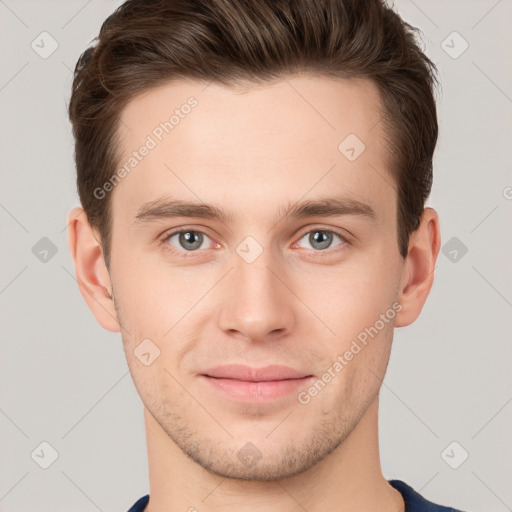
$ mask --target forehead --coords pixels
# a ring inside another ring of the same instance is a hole
[[[367,79],[335,79],[302,75],[293,75],[270,84],[229,87],[218,84],[186,80],[172,82],[148,91],[130,101],[122,112],[119,133],[123,157],[118,167],[126,166],[125,176],[113,191],[113,208],[117,202],[134,217],[141,204],[167,195],[227,207],[238,215],[264,214],[273,204],[277,208],[301,198],[309,199],[335,193],[370,203],[377,212],[389,210],[395,199],[395,185],[388,168],[385,136],[381,121],[382,107],[376,86]]]

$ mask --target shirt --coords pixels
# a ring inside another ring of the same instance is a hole
[[[405,512],[462,512],[460,510],[435,504],[425,499],[411,487],[402,481],[398,480],[390,480],[389,484],[401,493],[405,504]],[[143,512],[149,500],[149,494],[139,499],[127,512]]]

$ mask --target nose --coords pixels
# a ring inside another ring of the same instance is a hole
[[[217,290],[220,307],[218,318],[219,328],[230,336],[242,338],[252,342],[262,342],[282,337],[291,332],[295,324],[296,316],[297,300],[289,287],[287,275],[283,264],[273,257],[270,250],[264,249],[261,255],[254,261],[249,263],[235,252],[232,260],[234,266],[223,283],[222,290]]]

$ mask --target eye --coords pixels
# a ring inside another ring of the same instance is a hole
[[[207,235],[199,231],[188,229],[182,229],[182,230],[167,234],[163,241],[178,250],[184,250],[187,252],[194,252],[202,248],[207,248],[202,246],[206,239],[210,239]]]
[[[320,229],[314,229],[307,232],[303,235],[299,241],[305,239],[309,242],[311,248],[317,251],[322,251],[331,247],[334,237],[340,238],[341,242],[337,247],[344,245],[348,243],[341,235],[335,232],[330,230]]]
[[[208,249],[208,240],[211,240],[209,236],[198,230],[182,228],[183,229],[166,234],[163,238],[163,243],[170,247],[173,252],[183,252],[190,253],[197,252],[201,249]],[[330,230],[317,228],[304,233],[297,244],[305,238],[310,247],[308,247],[316,252],[322,252],[331,247],[335,236],[341,241],[336,247],[343,247],[349,243],[342,235]],[[217,243],[216,247],[221,247]]]

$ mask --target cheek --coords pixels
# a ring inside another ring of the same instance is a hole
[[[134,257],[119,258],[112,263],[112,278],[117,302],[119,307],[128,331],[134,331],[145,336],[155,336],[162,337],[183,314],[191,307],[189,304],[201,290],[198,281],[194,284],[183,278],[183,273],[178,270],[168,267],[164,267],[161,262],[142,256]]]
[[[112,276],[115,292],[119,319],[123,327],[122,336],[125,354],[135,381],[158,390],[162,385],[154,381],[159,374],[165,383],[170,377],[166,372],[177,368],[193,342],[199,337],[203,311],[200,306],[205,305],[204,297],[211,285],[212,279],[204,271],[179,269],[163,266],[160,262],[140,257],[114,262]],[[144,359],[143,353],[149,353],[151,358],[156,357],[147,368],[142,365],[140,359]]]
[[[168,365],[163,358],[163,355],[153,361],[149,366],[145,366],[132,352],[130,354],[126,353],[128,365],[133,382],[145,406],[149,408],[152,413],[156,413],[160,409],[164,408],[169,410],[173,409],[173,405],[179,397],[182,390],[175,382],[171,375],[173,375],[173,369],[168,373]]]
[[[316,316],[320,318],[343,344],[355,337],[364,329],[373,325],[379,320],[381,314],[385,314],[392,306],[398,281],[397,272],[388,265],[384,266],[377,261],[360,261],[356,264],[351,262],[327,269],[319,270],[306,276],[298,276],[295,284],[298,295]]]

